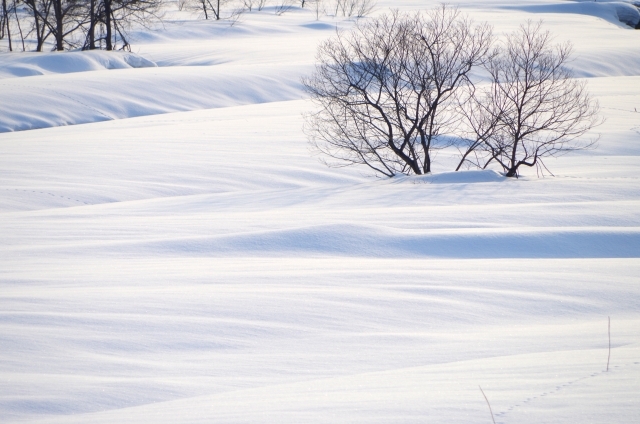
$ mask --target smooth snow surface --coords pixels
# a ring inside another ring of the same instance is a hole
[[[490,400],[497,424],[636,423],[640,410],[640,34],[610,17],[611,7],[633,7],[624,2],[512,1],[455,2],[478,21],[489,20],[500,34],[529,19],[543,19],[558,41],[572,40],[577,55],[572,65],[601,105],[606,122],[591,134],[599,137],[597,148],[547,161],[554,176],[539,177],[530,169],[519,179],[506,179],[493,170],[453,172],[456,151],[440,150],[431,176],[376,179],[361,168],[330,169],[309,154],[300,114],[313,108],[301,89],[300,78],[313,69],[316,45],[353,21],[323,17],[299,8],[278,17],[270,10],[244,14],[236,24],[197,21],[184,13],[161,29],[135,32],[132,53],[84,52],[0,55],[0,218],[0,423],[492,423],[480,386]],[[378,14],[391,7],[414,11],[437,1],[379,1]],[[607,372],[608,345],[607,317],[611,317],[611,358]]]

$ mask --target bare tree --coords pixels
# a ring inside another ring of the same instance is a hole
[[[326,5],[327,13],[331,13],[333,16],[354,17],[362,17],[368,15],[375,7],[377,3],[373,0],[334,0],[330,5]]]
[[[30,33],[35,33],[36,39],[36,51],[40,52],[42,51],[46,40],[51,33],[48,23],[50,19],[52,4],[52,0],[23,0],[25,5],[27,6],[31,13],[32,17],[32,28]]]
[[[67,37],[79,29],[84,25],[86,16],[84,10],[85,2],[82,0],[51,0],[51,7],[53,10],[53,16],[48,15],[54,19],[48,19],[44,20],[55,39],[56,45],[56,50],[60,51],[64,50],[65,46],[69,44]]]
[[[493,149],[494,145],[489,139],[498,135],[496,129],[502,116],[501,112],[493,100],[492,91],[488,89],[478,91],[474,85],[469,85],[460,94],[457,108],[462,118],[462,124],[457,129],[458,142],[456,144],[461,157],[456,169],[458,171],[463,168],[476,168],[485,169],[500,152]]]
[[[13,10],[20,37],[23,51],[26,51],[25,42],[25,36],[21,26],[20,19],[18,12],[17,1],[14,1],[13,6]]]
[[[279,16],[285,13],[291,9],[294,5],[295,0],[278,0],[274,8],[275,14]]]
[[[1,12],[0,21],[0,39],[4,38],[6,32],[6,34],[8,43],[9,51],[13,51],[11,35],[10,18],[11,4],[9,5],[7,4],[7,0],[2,0],[1,9],[0,14]]]
[[[21,15],[24,13],[18,13],[18,0],[2,0],[0,11],[0,39],[4,38],[6,34],[9,51],[13,51],[13,43],[15,39],[13,36],[11,20],[13,19],[18,30],[18,34],[22,45],[22,50],[26,52],[25,40],[26,36],[22,29],[21,20]]]
[[[257,6],[257,1],[255,0],[243,0],[243,7],[249,11],[250,13],[254,7]]]
[[[194,10],[199,11],[203,17],[207,20],[211,18],[215,20],[219,20],[223,18],[222,11],[222,6],[224,6],[228,3],[230,3],[230,0],[187,0],[187,8]],[[246,8],[248,4],[252,8],[254,3],[260,3],[260,1],[254,2],[256,1],[247,0],[242,5]]]
[[[425,174],[431,172],[432,156],[436,137],[455,120],[455,96],[459,88],[469,83],[469,76],[472,69],[483,62],[491,44],[491,28],[486,25],[475,25],[455,8],[444,6],[426,13],[404,14],[396,11],[366,22],[360,21],[352,32],[342,33],[321,45],[318,54],[319,63],[314,74],[303,82],[312,99],[319,107],[319,111],[306,116],[306,129],[313,147],[331,158],[329,165],[343,166],[355,164],[367,165],[377,173],[388,176],[399,174]]]
[[[375,2],[372,0],[337,0],[337,10],[340,9],[342,16],[349,17],[362,17],[367,15],[373,10],[375,6]]]
[[[133,24],[148,27],[161,20],[161,10],[162,0],[90,0],[87,5],[89,10],[85,10],[85,19],[86,35],[83,49],[92,49],[104,46],[106,50],[126,49],[130,47],[127,33]],[[96,33],[97,29],[101,33]]]
[[[323,8],[323,0],[314,0],[311,2],[313,5],[313,9],[314,11],[316,16],[316,20],[319,20],[320,14],[320,12]]]
[[[520,166],[537,167],[539,171],[548,171],[544,163],[544,159],[591,146],[594,140],[579,141],[580,137],[600,122],[598,103],[590,98],[586,90],[586,83],[575,79],[571,70],[567,67],[571,54],[571,44],[553,45],[550,33],[542,30],[541,23],[529,22],[507,37],[506,41],[500,46],[498,54],[488,62],[487,69],[491,77],[491,86],[481,92],[480,97],[474,96],[467,104],[476,109],[466,115],[472,126],[485,160],[484,167],[494,160],[502,167],[507,177],[517,177]]]

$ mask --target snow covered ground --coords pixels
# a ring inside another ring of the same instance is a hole
[[[316,44],[352,22],[325,17],[317,23],[314,13],[296,10],[277,17],[270,10],[245,14],[236,25],[190,20],[169,22],[163,30],[137,32],[131,54],[97,52],[0,55],[0,278],[0,422],[85,423],[491,423],[490,411],[478,386],[486,393],[498,423],[632,423],[640,416],[640,80],[640,33],[619,22],[617,10],[630,10],[627,2],[601,2],[488,0],[457,2],[478,21],[489,20],[500,34],[529,19],[543,19],[560,41],[572,40],[577,55],[573,65],[600,103],[607,121],[595,131],[600,134],[599,147],[548,162],[556,177],[538,178],[532,170],[519,180],[506,180],[492,171],[452,173],[450,152],[441,153],[432,176],[377,179],[356,168],[329,169],[308,153],[300,113],[313,107],[301,92],[300,77],[313,68]],[[437,1],[379,1],[378,13],[392,6],[414,11]],[[608,372],[607,316],[611,317],[611,358]]]

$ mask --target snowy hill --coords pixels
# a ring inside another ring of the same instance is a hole
[[[0,421],[51,423],[491,423],[490,411],[478,385],[485,391],[497,423],[633,423],[640,414],[640,112],[640,33],[620,22],[618,10],[632,10],[629,2],[517,1],[457,1],[477,21],[490,21],[499,35],[530,19],[542,19],[559,41],[571,40],[577,55],[571,64],[600,104],[606,122],[592,131],[599,136],[597,148],[563,156],[548,162],[554,176],[537,177],[535,170],[526,170],[522,179],[506,179],[494,171],[451,172],[456,151],[440,151],[431,176],[378,179],[357,168],[328,168],[309,152],[300,114],[313,108],[301,88],[300,78],[313,70],[317,45],[354,20],[323,16],[318,22],[313,11],[296,9],[277,17],[271,9],[246,13],[234,24],[197,20],[191,14],[173,11],[164,28],[136,30],[130,52],[0,53]],[[379,1],[375,14],[393,7],[415,11],[438,1]],[[611,357],[606,371],[609,351],[608,316],[611,320]]]

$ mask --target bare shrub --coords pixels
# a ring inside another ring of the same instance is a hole
[[[585,133],[600,123],[598,103],[591,99],[586,89],[586,82],[575,79],[572,71],[567,67],[571,54],[571,44],[553,45],[550,33],[542,30],[541,24],[529,22],[507,36],[495,55],[486,63],[491,79],[490,86],[469,97],[463,108],[476,145],[470,145],[458,168],[466,161],[483,168],[494,162],[500,165],[507,177],[517,177],[520,166],[537,167],[539,172],[549,171],[543,160],[594,145],[594,140],[579,140]]]
[[[306,116],[305,129],[314,148],[329,158],[327,163],[336,166],[359,164],[366,165],[379,174],[390,176],[398,174],[425,174],[431,172],[432,160],[435,138],[455,120],[456,92],[468,82],[471,70],[483,62],[491,43],[491,29],[486,25],[475,25],[455,8],[443,6],[425,13],[405,14],[396,11],[365,22],[360,21],[352,32],[343,32],[320,46],[318,53],[318,64],[314,74],[303,82],[312,99],[319,107],[319,111]]]
[[[265,6],[267,2],[267,0],[243,0],[242,4],[244,8],[250,12],[255,8],[259,11],[261,11]]]
[[[361,17],[365,16],[371,12],[374,8],[376,4],[373,0],[338,0],[339,7],[343,17]]]
[[[285,13],[291,9],[294,5],[294,0],[278,0],[274,8],[275,14],[279,16]]]

